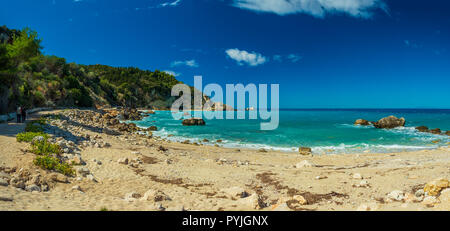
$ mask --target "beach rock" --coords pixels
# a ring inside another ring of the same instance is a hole
[[[305,205],[309,203],[307,201],[303,196],[299,195],[294,195],[292,199],[296,201],[297,201],[297,203],[301,205]]]
[[[262,200],[259,195],[255,193],[248,197],[244,198],[238,200],[239,203],[247,207],[254,209],[259,209],[263,207],[264,207],[264,202],[263,204]]]
[[[312,153],[312,149],[308,147],[299,147],[299,154],[304,155],[311,155]]]
[[[185,126],[202,126],[206,125],[205,121],[203,119],[199,118],[189,118],[191,119],[186,119],[182,121],[182,124]]]
[[[300,162],[295,165],[295,167],[299,169],[302,168],[307,168],[316,166],[307,160],[304,160]]]
[[[422,204],[429,207],[433,207],[435,204],[439,203],[439,200],[434,196],[428,196],[424,198],[422,202]]]
[[[130,192],[132,193],[127,193],[124,198],[125,200],[131,202],[129,201],[134,201],[142,197],[141,196],[140,194],[135,192]]]
[[[9,184],[5,179],[1,178],[0,179],[0,186],[5,186],[5,187],[9,185]]]
[[[50,174],[45,177],[45,181],[48,182],[65,183],[69,182],[69,179],[68,181],[67,177],[60,173],[52,173]]]
[[[12,177],[10,181],[10,185],[16,188],[25,189],[25,184],[24,180],[17,177]]]
[[[12,196],[0,195],[0,201],[10,202],[13,201],[13,197]]]
[[[395,190],[391,192],[387,195],[388,200],[389,199],[395,201],[401,201],[404,199],[405,193],[403,191],[397,190]]]
[[[141,199],[141,200],[146,201],[160,202],[161,201],[171,200],[172,199],[163,192],[158,190],[156,190],[151,189],[147,191]]]
[[[150,127],[145,130],[147,131],[157,131],[158,130],[156,126],[150,126]]]
[[[87,179],[91,181],[96,183],[97,182],[98,182],[92,174],[90,174],[86,176]]]
[[[449,187],[450,181],[444,178],[439,178],[427,183],[424,188],[424,192],[425,192],[430,196],[434,196],[439,194],[441,190],[446,188]]]
[[[360,181],[360,182],[358,186],[361,187],[366,187],[366,188],[370,186],[369,182],[367,180],[364,180]]]
[[[77,165],[85,165],[85,163],[82,159],[81,156],[74,156],[70,161],[72,164]]]
[[[416,197],[422,197],[425,193],[423,189],[420,189],[416,191],[415,194]]]
[[[82,191],[81,187],[78,185],[74,186],[73,185],[72,190],[78,191]]]
[[[442,191],[441,192],[439,198],[438,198],[441,203],[444,204],[450,205],[450,188],[446,189]]]
[[[429,133],[440,135],[442,132],[439,128],[437,128],[429,130]]]
[[[446,131],[444,134],[448,136],[450,136],[450,131]]]
[[[357,125],[366,126],[370,125],[370,122],[366,120],[362,119],[359,119],[355,121],[354,125]]]
[[[232,198],[244,198],[248,196],[248,193],[243,189],[239,187],[235,186],[236,187],[232,187],[220,190],[230,196]]]
[[[425,126],[421,126],[414,128],[420,132],[428,132],[429,130],[429,128]]]
[[[380,119],[378,122],[373,123],[374,127],[379,128],[386,129],[390,129],[398,127],[402,127],[404,126],[406,121],[405,120],[402,116],[402,118],[398,118],[394,116],[391,116]]]
[[[359,173],[354,173],[352,176],[353,179],[363,179],[362,175]]]
[[[85,167],[82,167],[78,169],[77,172],[79,174],[84,177],[86,177],[89,173],[90,175],[90,171],[89,169]]]
[[[41,191],[40,187],[34,184],[32,185],[30,185],[25,188],[26,191],[31,192],[35,191],[39,192]]]

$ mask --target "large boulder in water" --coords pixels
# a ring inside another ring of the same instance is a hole
[[[429,130],[429,133],[440,135],[441,134],[441,130],[438,128],[434,129]]]
[[[450,136],[450,131],[446,131],[444,134],[448,136]]]
[[[366,126],[370,125],[370,122],[366,120],[362,119],[359,119],[355,121],[354,125],[359,125]]]
[[[425,126],[421,126],[414,128],[420,132],[428,132],[429,130],[429,128]]]
[[[191,119],[186,119],[182,121],[182,124],[185,126],[201,126],[206,125],[205,121],[203,119],[199,118],[189,118]]]
[[[386,129],[390,129],[398,127],[402,127],[404,126],[406,121],[405,120],[402,116],[402,118],[398,118],[394,116],[391,116],[380,119],[378,122],[373,123],[374,127],[379,128]]]

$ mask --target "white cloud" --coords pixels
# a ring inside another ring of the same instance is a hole
[[[248,64],[250,66],[257,66],[263,64],[267,61],[267,58],[260,54],[255,52],[251,52],[251,53],[244,50],[234,49],[230,49],[226,50],[226,53],[230,58],[234,60],[240,65]]]
[[[273,60],[278,62],[282,62],[282,56],[280,55],[274,55],[273,58]]]
[[[162,71],[164,72],[175,77],[179,76],[182,74],[169,70],[164,70],[166,71]]]
[[[280,15],[284,15],[302,13],[309,14],[315,17],[323,18],[327,14],[340,13],[344,13],[354,17],[371,18],[374,9],[381,9],[387,12],[387,7],[383,0],[233,0],[233,6],[254,11],[273,13]]]
[[[160,7],[175,6],[180,5],[178,4],[182,1],[181,0],[177,0],[173,2],[166,2],[159,5]]]
[[[287,60],[288,58],[291,62],[295,63],[302,59],[302,57],[296,54],[291,54],[287,56]]]
[[[171,67],[181,66],[183,65],[191,67],[199,67],[199,64],[194,60],[188,60],[184,61],[175,61],[171,63]]]

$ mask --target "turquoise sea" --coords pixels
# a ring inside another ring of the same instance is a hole
[[[227,147],[262,148],[287,151],[297,151],[299,146],[311,147],[316,154],[347,153],[375,152],[379,153],[431,149],[441,146],[447,146],[450,141],[450,136],[421,133],[415,130],[416,126],[424,125],[430,128],[439,128],[444,131],[450,130],[450,110],[432,109],[300,109],[296,110],[280,110],[280,121],[278,129],[269,131],[260,130],[261,121],[248,119],[242,120],[206,120],[206,126],[197,126],[187,127],[182,125],[180,120],[173,120],[171,111],[159,111],[141,121],[132,121],[140,127],[158,126],[158,130],[152,134],[173,141],[180,141],[189,140],[193,142],[198,142],[207,139],[212,141],[204,145],[214,145],[216,140],[224,140],[220,145]],[[352,124],[356,119],[363,118],[373,122],[390,115],[406,118],[406,127],[388,130],[375,128],[371,126],[356,126]]]

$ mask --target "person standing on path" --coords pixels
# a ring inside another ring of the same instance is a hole
[[[17,109],[16,113],[17,117],[17,123],[21,123],[22,113],[21,115],[22,111],[22,108],[19,106]]]
[[[24,123],[26,122],[26,118],[27,114],[26,109],[27,108],[23,107],[21,109],[21,122]]]

